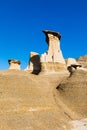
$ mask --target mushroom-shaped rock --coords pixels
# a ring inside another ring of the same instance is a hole
[[[18,60],[13,59],[9,59],[8,61],[9,65],[9,69],[13,69],[20,70],[20,65],[22,63]]]
[[[44,32],[46,36],[46,40],[48,44],[48,49],[45,60],[47,62],[57,62],[65,64],[65,60],[64,60],[60,47],[60,41],[61,35],[59,33],[52,31],[46,30],[42,31]]]
[[[66,61],[68,71],[69,71],[71,75],[72,73],[73,72],[77,69],[81,67],[81,65],[73,58],[68,58]]]
[[[46,37],[46,40],[49,45],[49,37],[53,35],[53,36],[57,37],[60,41],[61,37],[61,34],[59,32],[55,32],[50,30],[44,30],[41,32],[45,33]]]

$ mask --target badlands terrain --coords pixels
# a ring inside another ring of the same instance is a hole
[[[46,40],[48,45],[48,50],[40,56],[39,54],[35,52],[31,52],[30,54],[30,58],[29,63],[25,71],[21,70],[20,71],[20,66],[21,62],[17,60],[12,59],[8,60],[9,66],[9,70],[0,71],[0,130],[87,130],[87,55],[79,58],[77,60],[72,58],[68,58],[67,60],[64,59],[60,46],[60,40],[61,36],[59,33],[47,30],[46,30],[42,32],[44,32],[46,36]]]
[[[61,73],[43,74],[42,73],[38,75],[31,74],[27,71],[17,70],[6,70],[4,71],[0,71],[0,130],[87,130],[87,78],[87,71],[81,70],[75,70],[71,76],[68,74]]]

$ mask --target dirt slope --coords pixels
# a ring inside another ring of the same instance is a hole
[[[79,117],[86,118],[87,116],[87,71],[80,70],[76,70],[78,71],[73,72],[72,76],[68,78],[67,79],[62,81],[57,87],[57,92],[59,93],[55,94],[60,97],[60,98],[63,102],[64,103],[71,109],[79,115]]]
[[[37,76],[37,75],[30,74],[27,72],[21,71],[9,70],[7,71],[0,71],[0,130],[70,130],[71,125],[68,125],[68,122],[73,120],[74,119],[79,119],[80,116],[79,115],[75,110],[77,109],[72,109],[72,107],[70,107],[72,99],[72,95],[69,90],[68,96],[66,96],[67,95],[65,91],[64,95],[65,93],[65,97],[63,96],[62,92],[61,92],[57,89],[56,88],[61,81],[67,78],[65,75],[54,74],[46,75],[41,75]],[[69,96],[69,92],[71,95],[70,100],[68,100]],[[86,103],[85,101],[84,104]]]

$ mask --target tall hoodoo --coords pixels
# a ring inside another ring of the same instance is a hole
[[[65,64],[65,61],[62,54],[60,47],[60,43],[61,35],[59,33],[52,31],[46,30],[42,31],[44,32],[46,36],[46,40],[48,44],[48,50],[46,54],[44,55],[46,56],[41,55],[44,57],[44,62],[57,62]]]
[[[35,52],[31,52],[30,55],[29,65],[28,66],[26,70],[29,70],[31,73],[38,74],[41,72],[50,73],[61,72],[65,73],[64,72],[66,73],[67,71],[66,62],[65,64],[65,59],[63,57],[60,47],[60,43],[61,35],[59,33],[52,31],[46,30],[42,31],[45,33],[46,37],[46,41],[48,45],[48,49],[47,52],[46,52],[40,56],[39,55],[39,54]]]

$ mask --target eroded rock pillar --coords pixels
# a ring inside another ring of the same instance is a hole
[[[46,31],[42,31],[44,32],[46,36],[46,40],[48,44],[48,50],[46,56],[46,62],[57,62],[65,64],[65,61],[62,54],[60,47],[60,41],[61,35],[59,33],[51,31],[45,30]]]
[[[8,61],[9,65],[9,69],[11,69],[20,70],[20,66],[21,62],[18,60],[11,59],[9,60]]]
[[[39,54],[35,52],[31,52],[30,54],[30,58],[29,65],[27,70],[31,70],[29,71],[33,73],[33,74],[37,74],[41,71],[41,67],[40,58]]]

